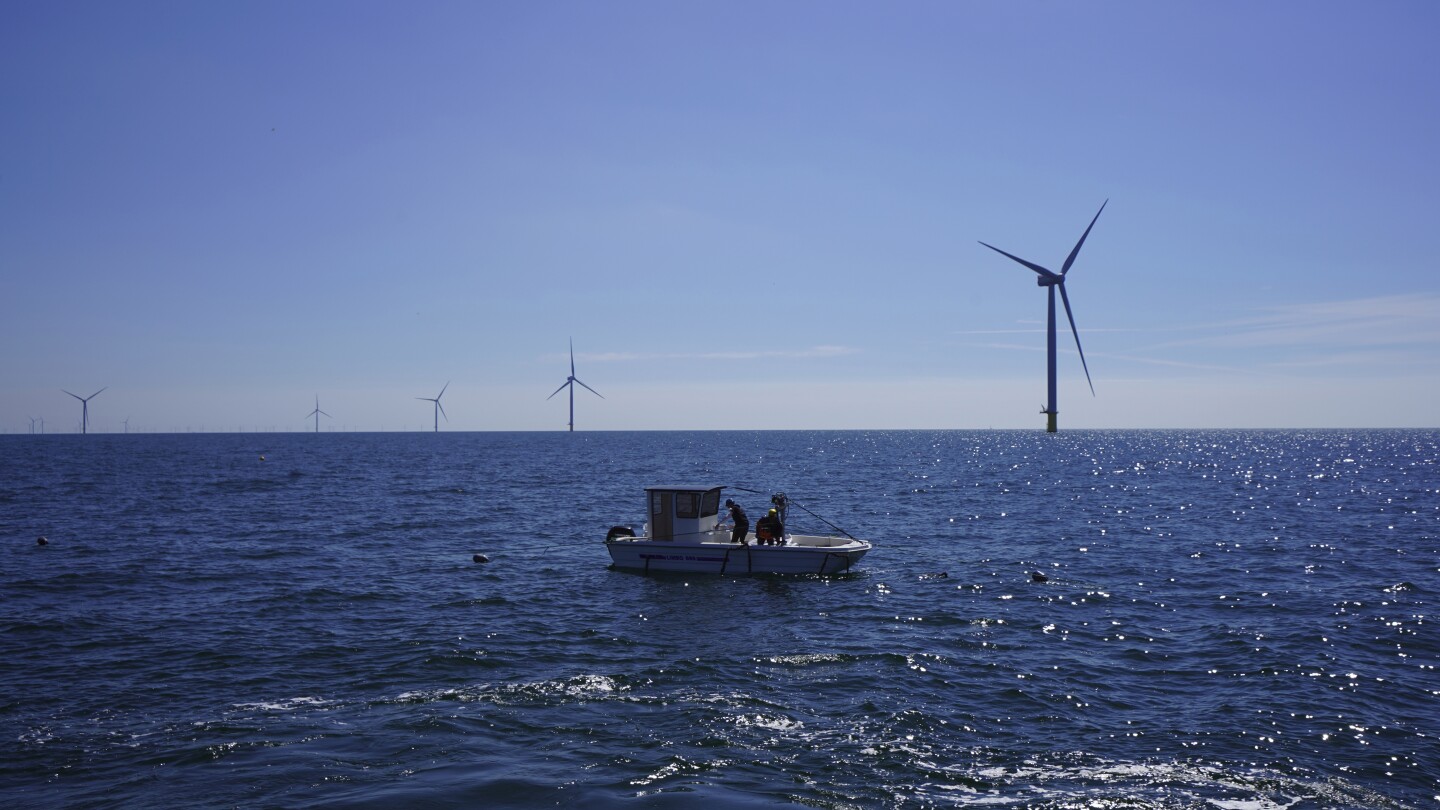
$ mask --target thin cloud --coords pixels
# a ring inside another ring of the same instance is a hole
[[[1342,346],[1433,346],[1440,342],[1440,294],[1419,294],[1407,296],[1385,296],[1329,302],[1284,305],[1266,308],[1260,316],[1196,328],[1224,331],[1224,333],[1163,344],[1155,348],[1179,346],[1204,346],[1224,348],[1249,348],[1299,346],[1311,348]]]
[[[745,361],[767,359],[810,359],[838,357],[858,354],[860,350],[850,347],[831,345],[819,345],[807,348],[760,351],[732,351],[673,353],[636,353],[614,352],[590,354],[576,354],[577,361],[604,363],[609,362],[704,361],[726,360]]]
[[[1434,345],[1440,341],[1440,294],[1423,293],[1415,295],[1379,296],[1338,301],[1281,305],[1263,308],[1257,315],[1220,321],[1140,328],[1082,328],[1082,333],[1134,333],[1157,334],[1193,333],[1198,336],[1154,344],[1154,349],[1187,346],[1209,346],[1227,348],[1334,345]],[[1032,328],[953,331],[957,335],[1043,334],[1046,330],[1042,324]],[[1019,321],[1024,324],[1040,322]]]
[[[1150,365],[1201,371],[1214,371],[1232,373],[1250,373],[1251,370],[1230,366],[1190,362],[1158,358],[1152,358],[1109,352],[1093,352],[1086,354],[1089,361],[1103,360],[1116,360]],[[1020,351],[1033,354],[1046,352],[1045,348],[1030,344],[996,343],[974,344],[976,348],[1010,351]],[[1069,357],[1076,357],[1076,352],[1066,347],[1057,350]]]
[[[1344,366],[1353,366],[1371,370],[1387,367],[1402,369],[1412,369],[1433,363],[1433,358],[1423,353],[1391,350],[1378,350],[1376,351],[1338,351],[1290,361],[1281,361],[1270,364],[1272,367],[1286,369],[1304,369],[1321,368],[1332,369]]]
[[[1011,351],[1040,352],[1047,350],[1043,347],[1027,344],[1001,343],[981,343],[972,345],[977,348],[992,349]]]
[[[1014,329],[974,330],[957,330],[950,333],[956,335],[991,335],[1014,334],[1043,334],[1048,331],[1044,325],[1033,328]],[[1085,334],[1096,333],[1118,333],[1150,331],[1140,328],[1086,328],[1082,330]]]
[[[1108,360],[1118,360],[1142,364],[1190,370],[1245,374],[1255,372],[1251,369],[1215,364],[1188,362],[1168,359],[1143,357],[1132,355],[1102,352],[1091,355],[1091,359]]]

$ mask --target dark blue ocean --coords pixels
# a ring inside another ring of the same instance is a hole
[[[488,433],[3,436],[0,443],[0,800],[8,808],[215,807],[412,807],[1219,808],[1434,808],[1440,789],[1440,430],[1012,432],[1008,431]],[[792,531],[833,534],[820,518],[876,545],[854,573],[833,577],[648,576],[612,570],[602,541],[609,526],[644,522],[644,485],[720,483],[756,516],[775,489],[790,495]]]

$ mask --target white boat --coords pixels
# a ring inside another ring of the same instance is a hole
[[[786,574],[831,574],[848,572],[872,547],[870,542],[846,537],[784,534],[781,544],[761,544],[753,532],[747,533],[743,543],[731,543],[732,529],[720,523],[722,486],[659,486],[646,488],[646,506],[649,520],[638,537],[628,526],[614,526],[605,541],[615,567],[649,572],[656,571],[693,572],[724,574],[775,573]],[[787,505],[782,493],[771,500],[783,511]]]

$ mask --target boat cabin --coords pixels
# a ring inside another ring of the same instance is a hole
[[[722,487],[657,486],[646,488],[649,537],[653,540],[675,540],[699,542],[702,536],[716,528],[720,508]]]

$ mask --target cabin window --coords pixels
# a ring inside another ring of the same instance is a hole
[[[707,517],[715,515],[719,513],[720,489],[715,489],[704,493],[701,506],[700,517]]]
[[[652,518],[664,515],[664,502],[662,493],[658,492],[651,492],[651,503],[650,507]]]
[[[699,511],[699,503],[700,499],[698,493],[683,492],[675,493],[675,499],[676,509],[675,514],[677,518],[684,518],[693,519],[698,517]]]

